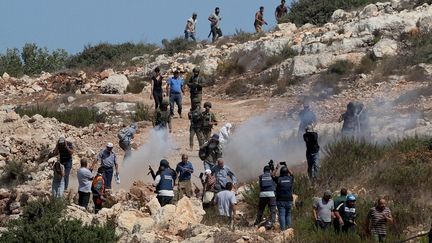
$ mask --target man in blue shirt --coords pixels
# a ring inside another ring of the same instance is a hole
[[[237,179],[233,172],[232,172],[230,168],[224,165],[224,160],[220,157],[217,161],[218,164],[212,167],[211,169],[211,173],[215,176],[216,180],[215,189],[217,192],[221,191],[225,189],[225,186],[228,181],[228,177],[230,178],[234,186],[235,185],[237,184]]]
[[[178,69],[174,69],[173,73],[173,77],[170,78],[167,82],[167,94],[169,94],[170,100],[170,112],[171,116],[174,116],[174,103],[176,103],[178,107],[178,112],[181,119],[182,117],[182,94],[184,94],[184,83],[183,79],[179,77],[179,71]]]
[[[194,171],[192,163],[188,160],[188,156],[185,154],[183,154],[181,160],[182,158],[182,161],[178,163],[176,168],[176,172],[178,175],[179,182],[178,183],[178,196],[177,200],[179,200],[183,197],[184,193],[189,199],[192,195],[192,189],[191,178],[192,174]]]
[[[115,168],[116,176],[117,178],[119,175],[119,170],[116,158],[116,154],[113,151],[113,144],[109,142],[104,150],[103,150],[98,154],[97,159],[97,160],[93,162],[91,169],[92,170],[94,169],[97,161],[100,161],[101,165],[104,169],[103,177],[104,177],[105,184],[105,188],[107,189],[111,189],[111,185],[113,174]]]

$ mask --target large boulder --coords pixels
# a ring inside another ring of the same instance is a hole
[[[347,12],[341,9],[336,9],[338,10],[335,10],[331,17],[331,21],[334,22],[343,21],[347,19],[349,15]]]
[[[93,215],[90,213],[84,208],[74,204],[70,204],[72,205],[67,206],[65,218],[68,219],[76,219],[82,221],[82,223],[90,226],[93,220]]]
[[[118,226],[120,229],[125,231],[129,233],[129,234],[136,233],[136,231],[143,232],[144,232],[153,228],[155,221],[150,217],[146,216],[141,212],[137,210],[130,210],[122,212],[119,216],[117,220]]]
[[[128,78],[124,75],[119,74],[115,74],[105,79],[101,82],[101,89],[102,93],[107,94],[124,94],[129,84],[129,82]]]
[[[360,13],[360,18],[368,18],[377,16],[379,13],[379,11],[377,5],[373,4],[368,4],[370,5],[365,6],[363,10]]]
[[[419,27],[419,28],[421,32],[426,33],[432,32],[432,16],[426,16],[418,20],[417,26]]]
[[[381,58],[385,56],[393,56],[397,55],[398,45],[397,41],[390,39],[384,38],[386,39],[381,39],[373,48],[373,53],[376,57]]]

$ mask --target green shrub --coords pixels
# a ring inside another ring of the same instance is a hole
[[[162,53],[165,54],[172,56],[173,54],[184,52],[188,50],[192,50],[196,47],[197,43],[193,41],[189,41],[181,37],[178,37],[171,40],[164,39],[162,40],[163,48]]]
[[[230,96],[242,96],[246,95],[249,91],[249,89],[245,83],[244,82],[246,81],[242,80],[235,80],[229,84],[225,91],[226,94]]]
[[[280,21],[281,23],[290,22],[294,23],[299,26],[309,23],[316,25],[321,25],[327,23],[330,19],[335,10],[339,9],[350,10],[367,5],[368,4],[377,2],[377,0],[298,0],[292,2],[290,12]]]
[[[137,103],[136,104],[136,108],[135,112],[132,116],[132,120],[135,122],[144,121],[153,121],[153,115],[154,115],[152,110],[151,107],[146,104],[139,102]]]
[[[83,69],[93,69],[102,70],[108,68],[112,68],[120,66],[124,63],[128,63],[133,57],[138,56],[145,54],[151,54],[157,47],[156,45],[143,43],[134,43],[129,42],[121,44],[115,44],[101,43],[95,46],[89,45],[85,46],[83,51],[73,56],[67,66],[70,68]]]
[[[367,54],[362,58],[360,62],[355,68],[355,73],[360,74],[364,73],[365,74],[372,72],[376,68],[377,64],[377,63],[375,59],[372,54]]]
[[[247,205],[248,213],[252,216],[256,215],[258,207],[260,190],[259,183],[256,181],[249,185],[249,189],[244,192],[243,193],[244,201]]]
[[[244,31],[240,29],[236,29],[234,35],[231,37],[232,41],[239,43],[245,43],[245,42],[257,40],[266,35],[262,32],[258,33],[249,33]]]
[[[69,110],[61,112],[48,109],[46,106],[36,105],[35,106],[25,107],[17,107],[16,112],[21,116],[26,115],[30,117],[34,115],[38,114],[44,117],[48,117],[55,118],[59,121],[68,124],[78,127],[84,127],[94,123],[102,123],[106,121],[106,114],[99,114],[97,110],[92,108],[82,107],[75,107]]]
[[[237,59],[235,60],[229,60],[225,62],[219,64],[217,68],[217,73],[218,73],[223,76],[237,75],[242,74],[246,72],[246,68],[243,65],[239,64],[239,60]]]
[[[328,73],[333,74],[344,75],[350,73],[353,67],[353,65],[351,62],[344,60],[338,60],[333,64],[328,67]]]
[[[133,78],[135,79],[129,79],[129,84],[127,87],[126,91],[127,93],[140,94],[143,90],[147,84],[146,81],[145,81],[141,79],[137,79]]]
[[[292,58],[297,55],[298,55],[298,52],[291,47],[291,46],[287,44],[284,47],[281,51],[273,55],[266,58],[264,68],[263,66],[263,70],[280,63],[287,59]]]
[[[114,225],[110,222],[105,226],[85,225],[79,220],[66,220],[61,218],[66,207],[66,202],[53,199],[48,201],[41,200],[30,202],[25,208],[22,216],[17,220],[13,220],[7,224],[7,231],[0,236],[0,242],[11,242],[9,243],[20,242],[86,242],[90,241],[101,242],[115,242],[120,238],[115,235],[115,230]]]
[[[20,57],[20,53],[18,49],[14,48],[15,49],[8,49],[6,50],[6,54],[1,54],[0,57],[0,74],[2,74],[6,72],[12,76],[17,77],[23,74],[23,69],[22,65],[23,65]]]
[[[25,161],[24,161],[13,159],[7,163],[3,170],[3,174],[2,175],[1,180],[3,184],[12,185],[16,185],[24,183],[28,178],[29,172],[26,168],[24,164],[25,164]]]

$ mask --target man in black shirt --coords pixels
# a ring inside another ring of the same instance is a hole
[[[64,180],[65,182],[65,186],[64,190],[66,191],[68,189],[69,179],[70,171],[71,173],[73,163],[72,162],[72,156],[74,152],[74,148],[72,143],[66,140],[64,136],[63,136],[59,138],[55,148],[53,152],[50,153],[50,157],[56,156],[59,155],[59,159],[60,163],[64,166],[65,170]]]
[[[151,100],[153,97],[155,104],[155,109],[158,109],[160,106],[162,102],[163,96],[163,90],[162,86],[163,82],[163,78],[160,72],[160,68],[158,67],[156,67],[154,71],[155,71],[155,73],[152,77],[151,79],[152,81],[152,95],[150,96]]]
[[[313,183],[316,179],[318,175],[319,169],[319,152],[320,148],[318,142],[318,135],[313,129],[313,127],[314,126],[310,125],[306,127],[306,131],[303,136],[304,140],[306,144],[306,155],[308,166],[308,176]]]
[[[283,17],[287,15],[288,11],[288,9],[285,5],[286,0],[282,0],[280,6],[279,4],[275,11],[275,16],[277,23],[280,23],[280,21]]]

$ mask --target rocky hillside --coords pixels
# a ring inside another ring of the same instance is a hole
[[[220,119],[219,128],[226,122],[233,122],[237,127],[231,148],[227,148],[228,164],[237,171],[244,184],[260,174],[263,164],[255,161],[267,161],[277,154],[302,175],[305,166],[303,145],[291,146],[292,134],[297,134],[297,116],[303,102],[308,100],[319,118],[317,129],[323,138],[322,147],[334,140],[341,128],[338,118],[350,100],[360,100],[366,105],[371,121],[371,130],[376,142],[383,143],[389,139],[415,135],[432,136],[432,91],[429,82],[432,75],[431,42],[423,38],[432,36],[432,5],[425,4],[414,9],[404,7],[401,1],[395,1],[372,4],[356,11],[335,10],[331,22],[322,26],[281,24],[272,31],[261,35],[247,35],[243,38],[226,37],[214,45],[200,43],[195,50],[171,55],[148,55],[135,57],[133,61],[141,64],[120,71],[109,69],[102,72],[89,72],[69,70],[56,73],[44,73],[35,77],[12,77],[5,72],[0,79],[0,171],[3,176],[0,192],[0,226],[23,215],[23,205],[38,198],[49,198],[51,182],[51,164],[57,158],[47,159],[48,152],[52,150],[58,137],[64,135],[73,142],[78,152],[74,156],[74,174],[80,158],[92,158],[109,141],[115,142],[118,129],[137,112],[137,102],[152,107],[148,77],[158,65],[167,77],[173,68],[184,70],[185,79],[194,67],[200,66],[203,73],[212,83],[205,90],[204,99],[213,102],[214,110]],[[128,170],[135,174],[129,178],[131,187],[115,187],[109,205],[96,216],[73,204],[67,207],[65,218],[76,218],[87,224],[104,224],[113,219],[122,242],[205,242],[209,241],[266,242],[302,241],[294,236],[291,230],[282,235],[277,231],[266,232],[246,226],[253,220],[248,213],[250,204],[241,192],[252,190],[250,185],[238,188],[239,212],[239,227],[233,230],[215,225],[210,211],[204,211],[198,199],[183,199],[176,205],[160,207],[154,197],[154,189],[148,185],[147,165],[157,165],[158,159],[143,153],[157,150],[147,144],[153,144],[150,121],[139,122],[140,132],[134,140],[138,148],[137,163]],[[96,112],[106,114],[108,119],[104,122],[78,127],[39,115],[19,116],[17,108],[37,104],[42,105],[60,113],[78,107],[94,108]],[[172,149],[162,154],[175,164],[181,153],[188,153],[195,167],[200,171],[202,166],[194,151],[188,151],[189,120],[175,117]],[[366,170],[365,176],[356,177],[361,185],[348,184],[352,190],[369,200],[380,193],[362,187],[371,186],[368,175],[376,175]],[[427,155],[426,146],[413,148],[404,144],[410,150],[396,155],[402,168],[404,159],[419,151]],[[324,183],[312,193],[309,187],[299,189],[301,204],[308,205],[305,198],[329,185]],[[408,235],[424,229],[415,221],[414,230],[398,229]],[[397,190],[385,187],[387,195],[396,198]],[[69,191],[68,201],[76,201],[76,189]],[[247,144],[263,151],[245,148],[244,136],[248,138]],[[379,153],[380,164],[387,161],[387,157]],[[288,140],[274,145],[275,137]],[[299,206],[298,212],[308,215],[305,209]],[[189,107],[189,98],[186,94],[184,106]],[[194,177],[195,187],[200,189],[198,179]],[[270,150],[264,146],[268,141],[273,146]],[[295,216],[300,224],[305,217]],[[300,226],[296,229],[304,233],[306,228]],[[342,177],[340,181],[346,182],[350,178]],[[122,153],[115,143],[120,158]]]

